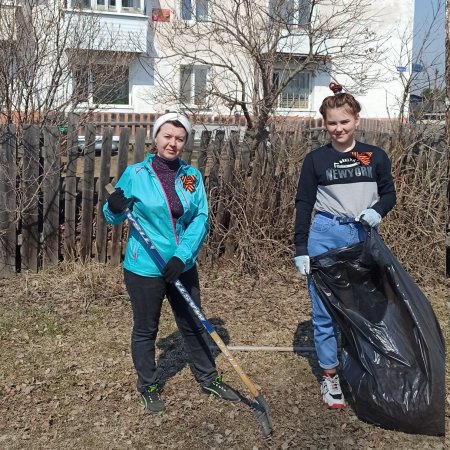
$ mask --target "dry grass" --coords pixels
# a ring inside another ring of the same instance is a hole
[[[430,147],[430,136],[412,134],[393,142],[390,151],[390,155],[392,162],[392,170],[396,186],[397,196],[397,203],[395,208],[388,216],[381,229],[382,235],[396,256],[415,279],[433,283],[443,283],[445,276],[445,251],[445,233],[447,209],[448,165],[448,148]]]
[[[167,403],[167,412],[158,418],[145,415],[137,403],[134,372],[129,351],[131,312],[119,269],[101,265],[67,263],[38,274],[23,274],[0,282],[2,315],[0,321],[0,337],[2,344],[2,357],[0,361],[0,408],[0,447],[7,450],[134,449],[258,450],[265,449],[432,449],[445,449],[443,438],[412,435],[386,430],[361,422],[350,408],[342,412],[330,412],[320,405],[315,358],[309,353],[240,353],[235,355],[245,371],[258,386],[271,407],[275,433],[270,442],[261,439],[256,420],[245,404],[231,405],[200,395],[188,367],[187,360],[169,308],[165,303],[157,346],[160,361],[165,370],[164,397]],[[252,276],[242,275],[228,266],[212,271],[209,265],[200,267],[204,310],[226,343],[232,345],[311,346],[309,302],[303,281],[290,270],[282,274],[267,274],[258,281]],[[246,390],[226,359],[218,354],[216,363],[229,382],[247,396]],[[446,314],[445,291],[426,288],[439,319]]]
[[[271,135],[272,144],[264,151],[264,159],[253,158],[246,173],[236,169],[240,164],[239,153],[231,183],[223,182],[209,192],[211,230],[204,254],[210,262],[216,262],[223,256],[242,272],[257,276],[270,270],[275,266],[291,267],[293,253],[294,202],[301,163],[306,153],[319,144],[312,144],[307,129],[293,135]],[[392,160],[392,170],[397,192],[397,204],[381,223],[380,232],[389,247],[415,280],[429,283],[442,284],[445,279],[445,230],[447,206],[446,194],[448,182],[448,148],[434,141],[433,130],[422,130],[420,134],[415,128],[407,128],[401,136],[371,135],[371,143],[383,145]],[[327,140],[324,134],[322,143]]]

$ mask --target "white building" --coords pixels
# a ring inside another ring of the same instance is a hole
[[[208,115],[231,115],[242,111],[240,103],[244,97],[250,111],[263,90],[259,82],[255,81],[255,60],[250,58],[248,48],[239,45],[242,34],[228,39],[216,23],[226,20],[232,0],[96,0],[67,0],[63,17],[69,34],[89,36],[84,43],[66,44],[71,71],[70,80],[62,91],[61,97],[75,91],[81,100],[75,109],[122,114],[162,113],[166,110],[186,110]],[[331,93],[327,85],[334,79],[349,89],[363,104],[362,117],[386,119],[396,117],[404,94],[404,85],[410,72],[414,8],[414,0],[379,0],[375,3],[367,1],[367,7],[356,10],[353,6],[364,4],[365,0],[329,0],[326,4],[316,0],[314,9],[310,10],[310,0],[255,0],[251,12],[242,10],[230,25],[230,31],[247,30],[261,55],[265,44],[269,55],[272,43],[276,42],[276,58],[272,82],[275,87],[292,75],[296,69],[308,56],[313,63],[294,75],[277,100],[275,114],[316,118],[323,98]],[[273,37],[281,29],[265,26],[278,20],[289,32]],[[172,32],[175,42],[183,51],[177,52],[167,44]],[[197,27],[204,32],[205,38],[195,38],[191,31]],[[83,58],[89,51],[91,56],[87,65],[83,67]],[[213,92],[225,93],[221,101]],[[0,11],[2,15],[1,2],[16,3],[12,0],[0,0]],[[238,101],[236,105],[228,100],[234,95]],[[238,79],[247,86],[244,93]],[[234,68],[232,75],[227,67]],[[355,81],[355,73],[361,82]],[[252,20],[256,29],[251,29]],[[257,70],[262,71],[263,63]]]
[[[290,28],[286,38],[280,37],[276,45],[281,62],[273,66],[280,71],[274,74],[274,85],[295,70],[297,62],[311,51],[316,59],[326,59],[327,73],[318,69],[302,71],[296,75],[278,99],[276,113],[282,115],[319,117],[318,109],[324,97],[330,95],[329,84],[334,79],[349,89],[363,104],[362,116],[373,118],[396,118],[404,96],[405,86],[410,74],[414,8],[414,0],[380,0],[376,2],[347,0],[316,1],[314,10],[309,9],[310,0],[258,0],[253,3],[254,11],[247,20],[256,23],[256,9],[265,10],[269,21],[276,16],[270,10],[277,6],[284,22]],[[224,38],[222,45],[212,32],[207,45],[201,45],[193,39],[184,48],[184,54],[156,65],[155,72],[160,72],[167,83],[174,87],[184,82],[184,97],[191,100],[188,110],[202,110],[202,106],[195,103],[202,90],[208,93],[208,79],[214,79],[215,86],[219,84],[217,74],[212,75],[214,63],[208,59],[216,58],[219,65],[223,63],[239,67],[241,77],[248,75],[245,65],[249,60],[245,50],[228,44]],[[212,27],[231,21],[235,11],[222,5],[236,2],[213,0],[182,0],[178,2],[169,1],[157,4],[170,12],[171,22],[185,22],[186,34],[199,22],[203,28]],[[158,22],[155,31],[155,53],[159,56],[168,56],[175,51],[167,48],[167,37],[173,29],[179,35],[184,25],[167,30],[168,24]],[[178,102],[158,104],[160,90],[156,83],[147,98],[152,98],[157,110],[181,108]],[[277,40],[269,26],[265,26],[261,30],[262,39],[269,39],[268,46]],[[359,80],[363,80],[359,86],[349,74],[354,70],[360,71]],[[251,31],[249,26],[235,25],[230,31]],[[183,35],[173,43],[182,46],[184,39]],[[358,55],[358,61],[353,61],[353,44]],[[345,47],[345,55],[339,55],[339,46]],[[229,109],[221,107],[220,112],[229,115]],[[248,76],[248,85],[252,86],[253,78]],[[308,23],[313,24],[314,31],[308,30]],[[230,90],[230,86],[225,86],[222,91]],[[205,52],[205,46],[212,49]]]

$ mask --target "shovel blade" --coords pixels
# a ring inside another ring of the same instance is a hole
[[[255,414],[260,425],[261,431],[264,438],[268,438],[272,435],[273,431],[272,422],[270,415],[269,408],[267,403],[262,395],[258,395],[255,400],[256,400],[256,404],[254,404]]]

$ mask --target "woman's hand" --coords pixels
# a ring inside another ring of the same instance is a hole
[[[116,214],[120,214],[124,212],[127,208],[129,203],[129,199],[125,197],[123,190],[121,188],[117,188],[107,199],[108,203],[108,207],[112,213]]]
[[[176,257],[172,257],[167,263],[165,267],[162,270],[162,274],[166,282],[170,283],[174,283],[178,280],[184,269],[185,265],[180,259]]]

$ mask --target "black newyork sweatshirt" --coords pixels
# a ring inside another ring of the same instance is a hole
[[[365,208],[373,208],[383,217],[392,209],[396,201],[395,188],[391,172],[391,164],[387,155],[381,148],[367,144],[356,142],[355,146],[351,151],[343,153],[334,149],[330,143],[311,152],[305,157],[300,174],[295,202],[296,211],[295,228],[295,236],[296,256],[307,255],[307,244],[312,214],[313,210],[326,212],[341,217],[357,217]]]

